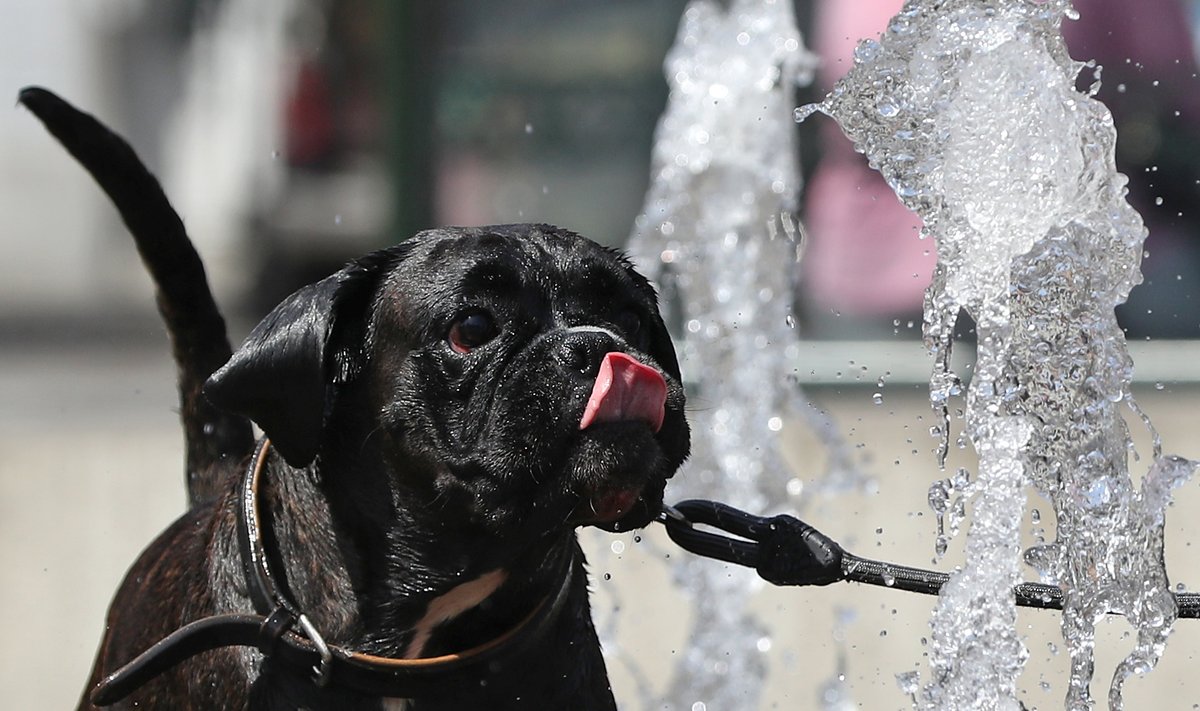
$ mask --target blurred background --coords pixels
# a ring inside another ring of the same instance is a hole
[[[6,0],[0,4],[0,96],[34,83],[51,88],[126,136],[162,180],[203,256],[236,342],[277,300],[357,255],[435,225],[531,221],[556,223],[618,247],[629,235],[647,186],[654,126],[668,96],[661,66],[685,3],[679,0],[511,0],[507,2],[332,0]],[[149,284],[119,220],[100,192],[26,111],[0,110],[0,302],[0,621],[0,686],[19,708],[64,707],[76,699],[99,638],[103,612],[116,583],[142,546],[183,509],[182,465],[171,364]],[[919,342],[921,296],[933,264],[932,246],[915,238],[918,225],[826,120],[797,126],[808,187],[800,203],[810,242],[795,279],[803,377],[812,400],[837,422],[873,474],[873,486],[812,509],[812,522],[860,553],[921,565],[932,556],[933,525],[924,496],[935,473],[923,385],[930,367]],[[1120,314],[1132,343],[1142,404],[1163,430],[1168,449],[1194,459],[1195,386],[1200,380],[1200,93],[1193,53],[1200,2],[1080,0],[1081,19],[1065,29],[1074,57],[1103,64],[1101,97],[1113,111],[1119,132],[1118,167],[1129,176],[1131,200],[1149,224],[1145,281]],[[932,600],[846,589],[762,591],[760,612],[778,637],[729,654],[768,654],[771,671],[763,708],[907,708],[892,676],[916,664]],[[642,539],[591,537],[588,545],[618,552],[610,578],[598,583],[598,611],[646,620],[613,667],[618,696],[634,709],[645,691],[663,688],[684,635],[686,611],[662,583],[662,559],[672,550],[652,534]],[[799,91],[798,104],[817,98],[839,77],[857,38],[877,35],[898,1],[856,0],[855,4],[795,2],[806,44],[822,57],[815,84]],[[1134,707],[1191,708],[1200,690],[1182,666],[1200,649],[1200,622],[1182,622],[1161,669],[1128,693]],[[1168,526],[1170,569],[1186,584],[1199,532],[1186,520]],[[820,476],[820,442],[793,427],[796,477]],[[1042,688],[1034,671],[1026,703],[1056,708],[1063,688]],[[1044,645],[1034,650],[1032,666],[1066,663]],[[1176,510],[1200,511],[1192,493],[1183,491]],[[885,371],[889,384],[884,407],[872,398]]]

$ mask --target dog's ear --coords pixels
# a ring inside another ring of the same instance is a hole
[[[228,362],[210,377],[203,388],[206,398],[222,409],[243,414],[258,424],[284,459],[293,466],[302,467],[312,462],[319,450],[323,428],[337,386],[352,380],[361,370],[368,352],[365,346],[366,319],[381,277],[409,251],[402,246],[367,255],[327,278],[299,289],[271,311],[254,329]]]

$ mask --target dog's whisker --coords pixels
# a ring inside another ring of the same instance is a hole
[[[433,499],[429,502],[430,506],[438,506],[444,509],[449,503],[449,499],[444,490],[438,490]]]

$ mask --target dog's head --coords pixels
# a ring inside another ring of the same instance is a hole
[[[678,363],[650,286],[621,255],[564,230],[541,224],[431,230],[393,248],[366,255],[325,280],[301,289],[278,306],[206,385],[205,394],[218,406],[247,415],[260,426],[292,467],[347,458],[350,450],[375,452],[393,479],[393,489],[498,531],[593,524],[626,529],[647,524],[660,510],[665,482],[684,461],[690,444]]]

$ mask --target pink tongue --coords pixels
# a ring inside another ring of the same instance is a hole
[[[620,352],[609,352],[603,359],[590,397],[579,425],[581,430],[598,423],[626,421],[644,421],[656,432],[661,428],[664,418],[667,386],[663,376],[655,369],[645,365],[628,355]]]

